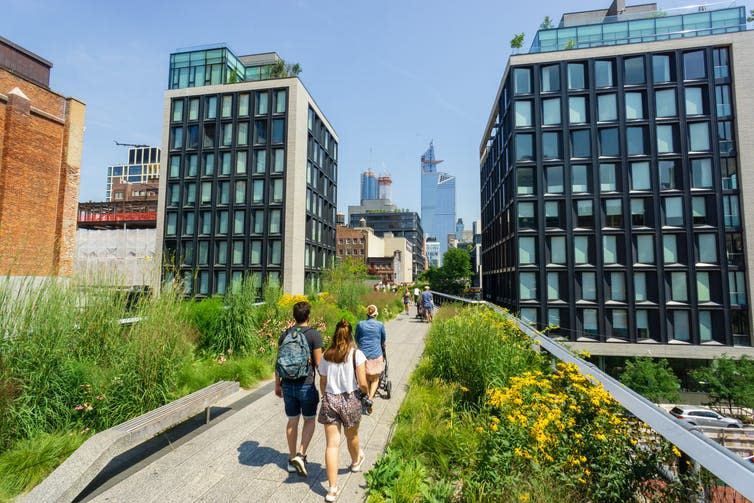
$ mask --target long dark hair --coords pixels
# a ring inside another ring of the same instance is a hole
[[[352,348],[355,348],[353,340],[351,323],[343,318],[337,325],[330,345],[323,355],[328,362],[335,363],[343,363]]]

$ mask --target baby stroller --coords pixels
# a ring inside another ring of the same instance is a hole
[[[388,374],[388,361],[385,349],[383,346],[384,369],[380,375],[378,387],[378,391],[381,397],[385,399],[390,399],[392,392],[392,383],[389,379]]]
[[[423,303],[420,298],[420,301],[416,302],[417,312],[416,318],[423,321],[424,319],[424,310]]]

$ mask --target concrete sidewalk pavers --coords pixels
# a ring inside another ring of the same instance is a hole
[[[324,428],[318,424],[308,452],[308,478],[286,472],[287,448],[284,431],[286,421],[282,400],[270,392],[89,501],[100,502],[304,502],[322,502],[327,490],[324,462]],[[372,416],[363,416],[359,434],[366,459],[363,470],[367,471],[384,451],[393,423],[406,392],[409,377],[418,362],[424,347],[424,336],[430,326],[402,313],[398,318],[387,323],[387,355],[389,363],[389,378],[392,382],[393,392],[390,400],[376,399]],[[350,473],[350,458],[343,440],[340,453],[339,485],[342,491],[339,502],[363,501],[366,495],[366,486],[363,473]]]

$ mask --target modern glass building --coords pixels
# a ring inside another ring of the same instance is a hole
[[[378,178],[375,172],[371,170],[366,170],[361,175],[361,201],[371,200],[375,200],[379,198],[378,185]]]
[[[421,157],[421,217],[427,238],[433,238],[440,243],[440,263],[442,263],[442,256],[448,248],[448,235],[454,233],[456,220],[455,177],[437,170],[437,164],[444,161],[436,159],[433,143],[431,141],[429,147]]]
[[[684,12],[658,11],[630,12],[615,3],[610,7],[629,14],[612,16],[577,13],[565,15],[558,29],[540,30],[529,53],[510,57],[480,147],[482,218],[483,292],[485,299],[508,307],[541,328],[555,326],[554,334],[575,343],[622,343],[624,354],[640,352],[639,344],[671,344],[689,346],[696,356],[705,354],[705,346],[752,344],[751,313],[751,234],[746,223],[752,221],[754,178],[747,169],[754,161],[754,100],[745,88],[754,78],[754,36],[745,30],[744,7],[706,5]]]
[[[158,232],[167,278],[176,273],[182,276],[186,294],[202,296],[225,292],[231,283],[250,273],[260,285],[267,280],[279,282],[287,293],[303,293],[307,285],[317,288],[322,269],[333,262],[335,254],[338,137],[298,77],[281,77],[282,63],[275,53],[236,57],[224,46],[181,51],[170,56],[169,90],[165,93]]]

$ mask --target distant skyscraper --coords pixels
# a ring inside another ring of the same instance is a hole
[[[387,200],[391,200],[391,190],[392,180],[390,175],[386,173],[382,173],[378,178],[378,195],[379,199]]]
[[[464,231],[464,223],[462,219],[463,218],[458,218],[456,224],[455,228],[455,232],[456,236],[459,241],[463,239],[462,238]]]
[[[370,169],[362,173],[361,178],[361,201],[370,200],[374,200],[378,199],[378,181],[376,173]]]
[[[434,145],[431,141],[429,147],[421,157],[421,218],[427,237],[436,239],[440,244],[440,260],[448,247],[447,236],[455,231],[455,177],[442,172],[437,172],[437,164],[443,161],[435,159]]]

